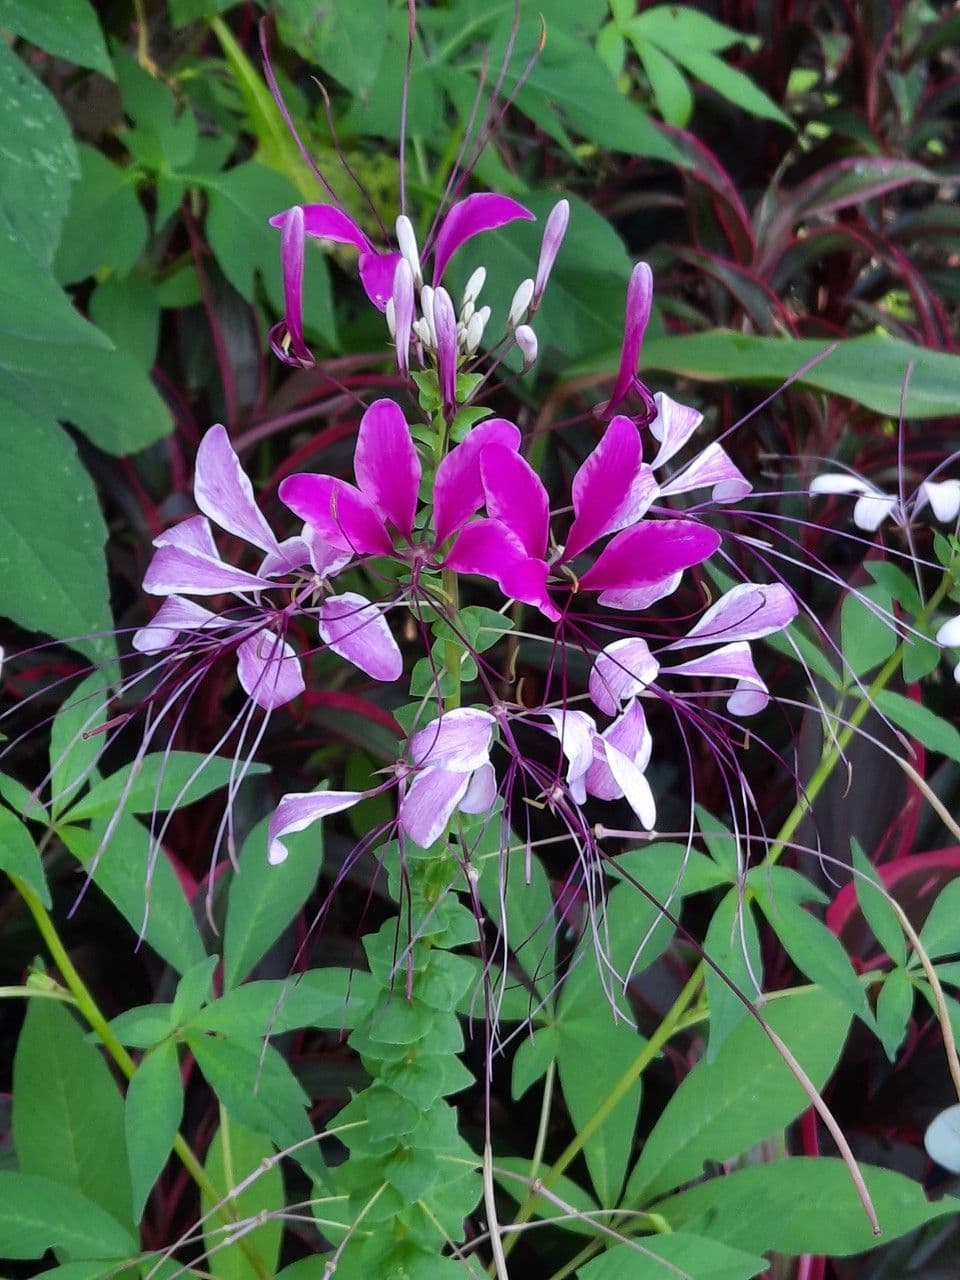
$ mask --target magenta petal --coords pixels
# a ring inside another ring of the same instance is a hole
[[[497,785],[495,772],[491,764],[485,763],[473,773],[466,792],[459,804],[460,811],[470,814],[483,814],[491,812],[497,798]]]
[[[598,598],[598,603],[606,607],[628,611],[638,611],[648,609],[655,603],[676,591],[682,581],[682,571],[668,576],[647,586],[632,589],[603,591]]]
[[[644,335],[651,313],[654,287],[652,272],[647,264],[641,262],[634,267],[628,286],[626,303],[624,337],[618,374],[607,408],[608,412],[613,409],[628,395],[636,377],[640,351]]]
[[[379,512],[387,516],[407,539],[412,533],[417,504],[421,465],[402,411],[391,399],[379,399],[365,411],[360,423],[354,461],[355,475],[361,492]]]
[[[270,819],[268,827],[268,860],[271,865],[278,865],[286,860],[289,852],[281,840],[283,836],[303,830],[326,816],[340,812],[350,807],[363,798],[364,792],[346,791],[321,791],[310,793],[291,793],[283,796]]]
[[[513,423],[501,418],[490,418],[474,427],[464,441],[449,452],[438,466],[434,486],[434,523],[437,543],[441,543],[464,524],[483,505],[484,495],[480,466],[480,449],[486,446],[496,444],[516,453],[520,444],[520,431]]]
[[[434,290],[433,305],[434,328],[436,333],[438,377],[445,415],[450,421],[456,411],[457,401],[458,338],[456,313],[449,295],[445,289],[439,287]]]
[[[632,516],[634,483],[639,471],[642,456],[640,436],[636,426],[625,416],[616,416],[610,423],[601,439],[576,472],[572,484],[572,494],[575,517],[565,542],[563,560],[572,559],[601,536],[623,525],[623,515],[627,516],[626,523],[633,523],[641,513]],[[651,498],[657,489],[648,470],[651,486]]]
[[[229,625],[216,614],[194,602],[172,594],[163,603],[150,622],[136,631],[132,638],[132,647],[140,653],[155,654],[171,647],[181,633],[199,630],[216,630]]]
[[[751,492],[752,486],[718,443],[714,442],[701,452],[683,471],[661,487],[661,494],[665,496],[692,491],[699,488],[710,487],[713,499],[718,502],[730,502],[740,500]]]
[[[265,629],[243,641],[237,648],[238,677],[241,685],[254,703],[267,710],[272,710],[289,702],[304,692],[305,686],[299,659],[291,646],[269,630]]]
[[[703,415],[697,410],[674,400],[662,392],[657,392],[654,398],[658,414],[650,424],[650,432],[661,445],[651,464],[654,469],[663,465],[673,457],[684,445],[703,420]]]
[[[668,646],[672,651],[698,645],[753,640],[769,635],[785,627],[798,615],[798,604],[792,593],[782,584],[763,585],[743,583],[729,590],[706,611],[684,637]]]
[[[589,678],[589,693],[594,704],[608,715],[615,715],[622,703],[641,692],[656,679],[660,665],[650,652],[646,641],[639,637],[629,637],[607,646],[597,658]]]
[[[517,599],[536,606],[549,619],[556,621],[560,616],[548,593],[546,583],[549,570],[545,561],[527,556],[523,545],[514,533],[499,521],[487,519],[467,524],[458,536],[443,566],[465,573],[475,573],[494,579],[508,598]]]
[[[356,592],[346,592],[326,599],[320,608],[319,634],[330,649],[375,679],[388,682],[398,679],[403,670],[402,656],[381,609]]]
[[[356,554],[389,555],[393,550],[392,541],[381,516],[366,496],[343,480],[325,475],[298,472],[282,481],[278,492],[282,501],[333,547]]]
[[[754,664],[749,644],[745,642],[735,642],[679,665],[663,669],[664,674],[706,678],[710,677],[732,679],[737,682],[735,691],[728,697],[727,706],[732,714],[744,716],[753,715],[764,709],[769,701],[769,693]]]
[[[362,285],[370,301],[381,311],[385,311],[387,302],[392,296],[393,284],[398,264],[401,260],[401,256],[398,252],[380,253],[372,250],[361,253],[359,261],[359,271]]]
[[[273,585],[271,581],[235,568],[217,559],[198,556],[177,546],[164,545],[158,549],[149,565],[143,581],[143,589],[150,594],[165,595],[181,594],[190,595],[215,595],[225,592],[260,591]]]
[[[513,199],[494,193],[478,193],[467,197],[452,206],[441,223],[434,246],[433,265],[433,281],[435,286],[440,281],[447,264],[455,252],[468,240],[479,233],[496,229],[518,219],[535,220],[535,216]]]
[[[451,709],[412,735],[409,745],[410,758],[414,764],[460,771],[468,771],[478,768],[488,760],[495,720],[492,714],[481,709],[467,707]]]
[[[549,527],[549,499],[542,482],[527,462],[519,454],[494,443],[483,450],[480,456],[480,467],[485,497],[485,504],[489,516],[507,526],[521,542],[528,556],[542,558],[546,550]]]
[[[622,531],[613,538],[595,562],[580,579],[580,588],[586,590],[607,590],[640,587],[660,580],[671,574],[701,563],[716,551],[722,541],[718,532],[694,521],[678,520],[646,521]]]
[[[438,767],[424,770],[414,777],[400,803],[398,814],[399,827],[420,847],[429,848],[442,836],[452,815],[468,791],[471,776],[469,772],[450,771]]]
[[[223,529],[253,544],[267,553],[277,553],[280,545],[256,503],[252,484],[241,465],[224,426],[217,424],[209,429],[202,438],[197,453],[194,484],[194,498],[200,510]]]
[[[291,214],[299,210],[306,234],[340,243],[352,244],[362,252],[373,251],[373,245],[361,228],[344,212],[336,206],[324,204],[313,204],[301,206],[295,206],[270,218],[270,225],[283,228],[287,225]]]
[[[545,291],[549,277],[566,232],[569,219],[570,208],[568,200],[562,199],[552,209],[547,219],[542,240],[534,287],[533,300],[534,306],[538,305]]]

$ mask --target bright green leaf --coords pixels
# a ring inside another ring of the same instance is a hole
[[[95,784],[88,793],[68,810],[69,821],[74,822],[111,814],[121,805],[125,813],[149,814],[182,808],[228,785],[236,768],[235,760],[219,756],[209,757],[193,752],[169,751],[143,756],[138,766],[128,765]],[[267,772],[266,766],[253,763],[244,767],[245,778]]]
[[[876,694],[876,702],[880,711],[909,735],[915,738],[925,747],[932,751],[940,753],[955,761],[960,762],[960,730],[921,704],[890,690],[882,690]]]
[[[155,361],[159,339],[160,309],[155,286],[144,276],[132,274],[124,278],[113,274],[96,287],[90,299],[89,306],[91,317],[101,330],[111,338],[118,350],[123,351],[144,370],[150,370]]]
[[[890,1061],[894,1063],[899,1048],[905,1036],[914,1001],[914,985],[905,970],[898,968],[889,973],[881,987],[876,1006],[876,1019],[879,1036]]]
[[[50,785],[52,813],[56,816],[61,814],[79,788],[85,785],[105,745],[105,735],[90,733],[110,717],[107,708],[109,694],[104,672],[95,671],[70,692],[53,720],[49,755],[51,776]]]
[[[616,1245],[577,1270],[581,1280],[664,1280],[674,1272],[667,1270],[667,1265],[699,1280],[748,1280],[766,1270],[768,1263],[764,1258],[745,1253],[719,1241],[685,1232],[671,1233],[645,1237],[634,1245]]]
[[[45,877],[41,859],[31,834],[20,818],[7,809],[0,807],[0,869],[23,880],[36,894],[47,908],[51,907],[51,900]]]
[[[743,1002],[720,976],[714,965],[749,999],[757,999],[757,987],[762,981],[762,961],[759,936],[751,905],[742,900],[738,889],[732,888],[717,907],[709,924],[705,940],[705,952],[713,963],[705,967],[705,981],[710,1020],[707,1059],[713,1061],[729,1035],[749,1014]]]
[[[857,839],[851,839],[852,860],[855,873],[854,882],[858,902],[864,917],[874,936],[896,965],[902,966],[906,961],[906,943],[901,925],[894,909],[888,900],[886,891],[876,870],[867,858]]]
[[[0,0],[0,27],[11,31],[56,57],[77,65],[99,71],[113,80],[113,71],[94,8],[87,0]]]
[[[898,636],[892,625],[892,602],[888,591],[878,585],[861,589],[858,595],[848,594],[844,600],[841,612],[841,648],[847,663],[855,675],[862,676],[876,668],[894,652],[899,642]],[[866,604],[867,598],[887,615],[881,616]]]
[[[937,897],[920,933],[920,944],[932,959],[960,953],[960,877],[949,882]]]
[[[259,1175],[239,1194],[230,1201],[231,1209],[239,1219],[254,1219],[259,1213],[276,1214],[285,1207],[283,1179],[279,1165],[271,1162],[275,1151],[268,1139],[245,1128],[221,1112],[224,1122],[215,1135],[207,1154],[205,1168],[214,1185],[227,1191],[257,1171]],[[204,1234],[210,1271],[215,1280],[258,1280],[260,1273],[255,1271],[237,1243],[224,1247],[223,1224],[213,1210],[214,1204],[204,1194],[201,1208],[206,1216]],[[274,1215],[245,1236],[262,1260],[270,1275],[275,1275],[279,1259],[283,1222]]]
[[[0,1257],[11,1259],[39,1258],[49,1248],[62,1249],[66,1255],[113,1259],[134,1256],[139,1252],[138,1242],[102,1207],[58,1179],[19,1172],[0,1171]],[[105,1273],[102,1268],[99,1273],[90,1272],[90,1280],[97,1280]]]
[[[181,1120],[183,1108],[183,1092],[177,1048],[173,1041],[164,1041],[143,1058],[128,1086],[124,1112],[126,1141],[132,1187],[134,1218],[139,1223],[148,1197],[170,1154]]]
[[[73,188],[58,251],[54,263],[54,273],[62,284],[76,283],[109,268],[122,275],[126,274],[138,259],[146,246],[148,230],[146,215],[137,197],[135,169],[116,165],[91,145],[82,144],[78,147],[80,178]],[[104,226],[110,226],[110,235],[104,235]]]

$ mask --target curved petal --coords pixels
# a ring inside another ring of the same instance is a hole
[[[665,464],[681,449],[703,421],[703,415],[698,410],[675,401],[664,393],[658,392],[654,397],[657,413],[650,425],[650,432],[659,443],[660,447],[650,465],[655,469]]]
[[[925,481],[919,485],[916,507],[921,508],[925,502],[929,503],[937,520],[946,523],[955,520],[960,512],[960,480],[949,480],[939,482]]]
[[[727,707],[731,714],[747,717],[763,710],[769,702],[769,691],[755,668],[749,644],[745,642],[734,642],[677,666],[663,669],[663,674],[679,675],[692,677],[733,679],[737,682],[734,692],[728,696]]]
[[[636,378],[640,351],[651,312],[654,288],[652,271],[646,263],[640,262],[634,267],[628,286],[625,313],[624,337],[618,375],[605,411],[611,411],[627,396]]]
[[[459,805],[459,811],[470,814],[483,814],[491,812],[496,801],[498,792],[495,772],[491,764],[487,763],[476,770],[473,774],[466,792]]]
[[[621,752],[638,768],[642,770],[646,768],[652,752],[652,740],[641,703],[634,699],[627,706],[623,712],[602,734],[603,741]]]
[[[744,582],[732,588],[704,612],[685,637],[670,644],[668,649],[677,650],[698,645],[752,640],[764,637],[784,628],[798,615],[798,604],[792,593],[782,584],[763,585]]]
[[[606,607],[629,611],[639,611],[648,609],[655,603],[676,591],[682,580],[682,571],[670,575],[647,586],[631,589],[620,590],[614,589],[603,591],[598,597],[598,603]]]
[[[294,573],[298,570],[308,567],[313,567],[311,548],[305,536],[300,535],[289,538],[278,544],[277,550],[266,555],[259,567],[259,575],[266,577],[280,577]],[[349,553],[338,552],[339,555],[349,558]]]
[[[518,537],[498,520],[482,519],[467,525],[462,529],[443,565],[464,573],[474,573],[494,579],[508,598],[515,599],[534,605],[549,619],[556,621],[561,617],[547,590],[548,566],[545,561],[528,556]]]
[[[722,446],[715,442],[709,445],[680,473],[661,486],[660,492],[664,496],[691,491],[698,488],[710,487],[713,500],[719,502],[737,501],[746,496],[752,491],[752,485],[732,461]]]
[[[314,237],[353,245],[362,252],[374,251],[374,246],[358,224],[337,206],[325,204],[311,204],[300,206],[295,206],[270,218],[270,225],[283,228],[296,209],[300,211],[305,232]]]
[[[391,298],[397,266],[401,259],[401,254],[397,252],[380,253],[372,250],[361,254],[359,261],[359,271],[362,285],[369,299],[379,311],[385,311],[387,302]]]
[[[385,397],[374,402],[364,413],[359,428],[354,460],[355,475],[361,492],[380,513],[387,516],[401,533],[409,539],[413,529],[422,469],[406,420],[398,405]]]
[[[865,494],[857,500],[854,506],[853,518],[856,526],[864,531],[875,532],[884,521],[892,514],[898,505],[898,500],[892,496],[884,495]]]
[[[616,715],[622,703],[640,693],[655,680],[659,671],[659,664],[650,652],[646,641],[639,637],[628,637],[605,647],[594,663],[589,679],[589,691],[592,700],[597,707],[608,715]]]
[[[202,630],[217,630],[229,625],[216,614],[193,601],[172,594],[163,603],[150,622],[136,631],[132,638],[132,646],[136,651],[147,654],[155,654],[173,646],[181,633]]]
[[[586,775],[594,760],[594,739],[597,735],[596,726],[591,716],[584,712],[573,710],[549,708],[533,714],[546,716],[551,724],[551,733],[559,740],[562,751],[568,762],[566,777],[568,784],[574,785]]]
[[[456,412],[457,402],[458,333],[456,313],[449,295],[445,289],[439,287],[434,291],[433,306],[434,325],[436,336],[438,377],[445,415],[450,422]]]
[[[417,774],[408,787],[399,805],[398,820],[400,828],[420,847],[428,848],[441,838],[452,815],[466,796],[471,779],[471,774],[436,768],[428,768]]]
[[[284,298],[284,319],[275,338],[271,335],[272,344],[278,355],[287,363],[292,363],[291,356],[299,363],[309,365],[314,363],[313,356],[306,344],[303,331],[303,305],[302,300],[304,269],[305,233],[303,209],[295,206],[282,215],[281,254],[282,283]]]
[[[268,826],[268,862],[272,865],[279,865],[287,859],[288,851],[282,840],[284,836],[303,830],[326,816],[340,812],[350,807],[363,798],[364,792],[348,791],[321,791],[309,793],[290,793],[283,796],[270,819]]]
[[[435,286],[441,279],[447,264],[455,252],[468,240],[481,232],[494,230],[519,219],[535,221],[535,215],[511,198],[492,192],[473,194],[454,204],[446,214],[439,228],[433,250],[433,282]]]
[[[213,536],[209,522],[204,516],[194,516],[186,519],[164,531],[153,540],[153,545],[158,548],[166,546],[176,547],[196,555],[218,561],[220,557]]]
[[[500,445],[492,444],[482,450],[480,457],[480,468],[484,491],[486,508],[489,516],[507,527],[519,540],[528,556],[542,558],[546,550],[549,527],[549,498],[542,482],[527,462],[517,453]]]
[[[390,555],[393,548],[392,540],[381,516],[369,499],[347,482],[334,477],[309,473],[298,473],[284,479],[279,486],[280,499],[334,548],[356,554]]]
[[[319,634],[330,649],[375,679],[387,682],[397,680],[404,670],[402,656],[382,611],[359,593],[346,592],[326,599],[320,608]]]
[[[475,770],[488,761],[495,722],[493,715],[481,709],[462,707],[449,710],[412,735],[409,744],[410,758],[414,764],[463,771]]]
[[[881,491],[861,477],[846,473],[826,473],[812,479],[808,493],[820,495],[845,494],[860,494],[871,493],[879,496],[883,496]]]
[[[521,436],[519,430],[513,423],[501,418],[491,418],[480,423],[472,429],[463,442],[452,449],[443,459],[437,468],[433,496],[433,515],[437,544],[441,543],[462,526],[484,503],[484,493],[480,467],[480,448],[495,444],[516,453],[519,449]]]
[[[223,529],[262,549],[266,553],[278,554],[279,543],[256,503],[252,484],[242,467],[224,426],[217,424],[210,428],[203,437],[197,451],[194,485],[195,502],[201,511]]]
[[[620,793],[626,800],[645,830],[652,830],[656,822],[656,803],[650,786],[641,769],[630,759],[614,747],[608,745],[605,750],[608,767]]]
[[[543,295],[556,258],[563,241],[569,220],[570,205],[566,199],[561,199],[553,207],[547,219],[542,239],[536,274],[533,297],[534,306],[538,305]]]
[[[580,579],[580,588],[586,590],[630,589],[651,584],[704,561],[718,549],[721,539],[717,531],[696,522],[678,519],[644,522],[622,531],[615,536],[592,565]]]
[[[305,686],[299,659],[291,646],[270,630],[265,629],[243,641],[237,649],[238,678],[243,689],[256,704],[267,710],[272,710],[289,702],[304,692]]]
[[[563,559],[570,560],[603,535],[633,523],[641,517],[642,487],[636,483],[642,473],[647,476],[651,502],[657,486],[648,467],[640,473],[642,450],[639,432],[631,420],[624,416],[616,416],[611,421],[601,439],[576,472],[572,484],[572,500],[575,515],[564,546]]]
[[[143,580],[143,589],[150,594],[165,595],[183,594],[188,595],[216,595],[226,592],[257,592],[274,585],[270,580],[235,568],[217,559],[200,556],[176,546],[164,545],[159,548],[152,559]]]

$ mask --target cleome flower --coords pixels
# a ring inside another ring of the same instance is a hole
[[[309,526],[298,536],[279,542],[255,502],[253,490],[222,425],[215,425],[203,436],[197,455],[193,495],[202,515],[189,518],[160,535],[143,583],[146,592],[167,597],[152,620],[134,634],[133,645],[140,652],[154,654],[175,649],[182,636],[191,641],[212,639],[214,649],[235,648],[239,681],[251,700],[269,711],[296,698],[305,688],[299,659],[284,636],[294,615],[308,615],[316,619],[320,636],[328,647],[378,680],[395,680],[402,671],[402,657],[380,608],[354,591],[333,595],[329,583],[352,558],[349,552],[325,540]],[[223,560],[214,540],[210,521],[264,553],[256,573],[243,570]],[[240,606],[226,614],[217,614],[188,598],[219,596],[226,593],[235,597]]]
[[[954,522],[960,512],[960,480],[933,481],[928,479],[920,483],[911,498],[903,500],[897,495],[886,493],[871,482],[852,472],[827,472],[813,479],[808,492],[818,495],[852,495],[857,497],[853,512],[854,524],[863,531],[874,533],[888,518],[901,527],[909,526],[928,504],[936,520],[942,523]]]

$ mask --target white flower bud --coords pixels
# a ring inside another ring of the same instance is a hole
[[[402,255],[411,268],[417,288],[422,287],[423,279],[415,233],[410,219],[405,215],[399,215],[395,225],[398,246]]]
[[[523,357],[524,371],[528,370],[536,361],[538,353],[538,341],[536,335],[530,326],[523,324],[516,327],[514,336]]]
[[[475,304],[473,300],[469,300],[465,302],[461,311],[460,320],[465,327],[475,313]]]
[[[426,320],[422,318],[418,318],[413,323],[412,328],[414,333],[419,341],[425,349],[430,350],[434,349],[435,345],[430,328]]]
[[[386,301],[384,314],[390,336],[394,337],[396,333],[396,311],[394,302],[391,298]]]
[[[475,303],[485,283],[486,277],[486,269],[481,266],[474,271],[468,281],[463,296],[464,308],[469,303]]]
[[[485,308],[473,315],[467,326],[464,345],[465,352],[468,356],[472,356],[478,348],[482,339],[485,323],[483,311],[489,309]]]
[[[510,328],[514,328],[523,318],[532,300],[534,289],[534,282],[532,278],[526,278],[518,287],[515,293],[509,310],[507,323]]]
[[[426,323],[431,345],[436,347],[436,333],[434,317],[434,308],[435,290],[430,286],[424,285],[420,294],[420,300],[422,316]]]

